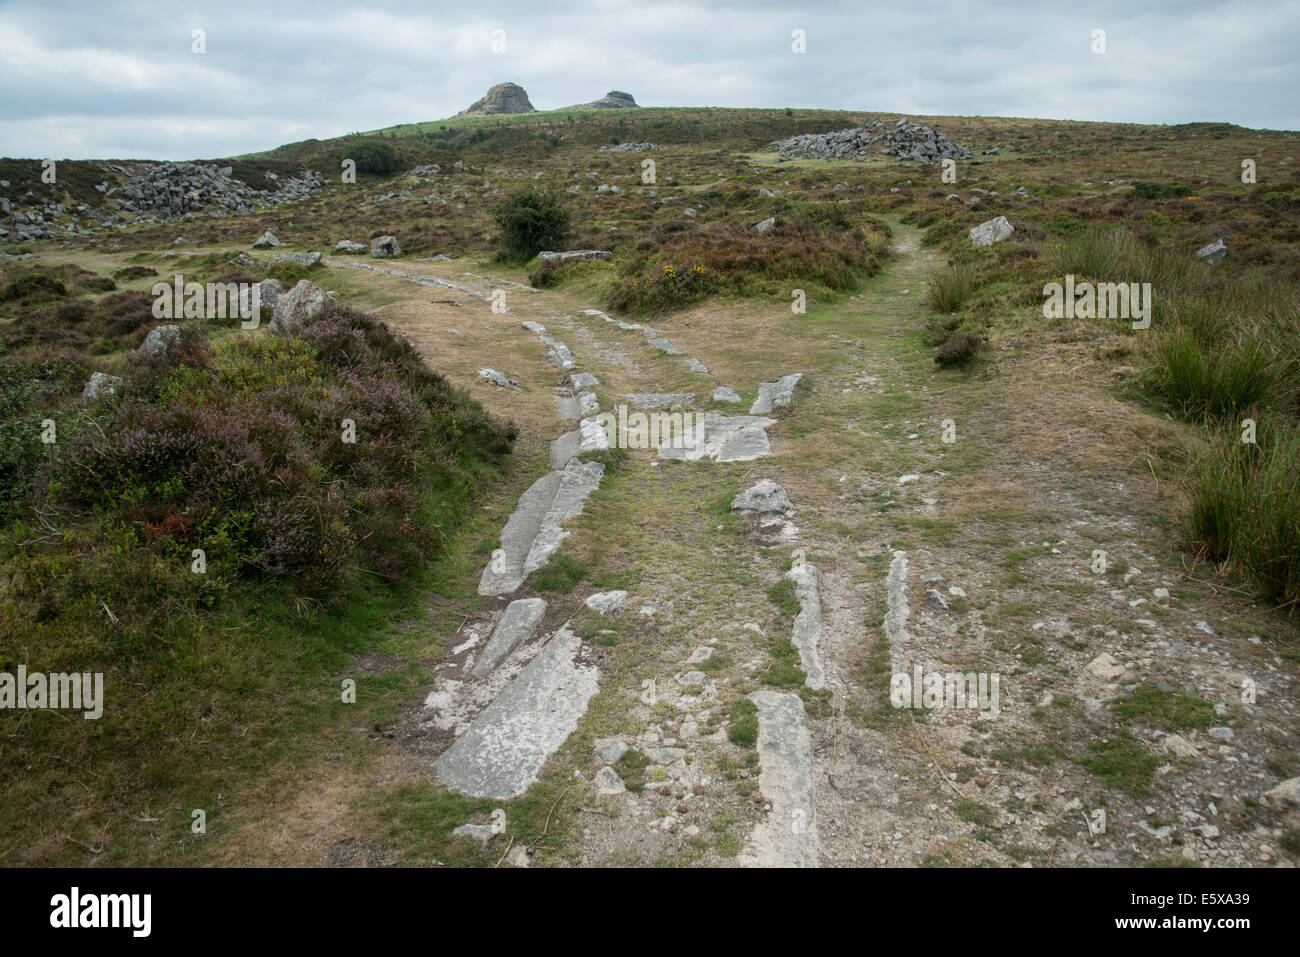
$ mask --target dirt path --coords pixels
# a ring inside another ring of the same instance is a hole
[[[968,373],[936,373],[923,337],[925,277],[940,264],[913,229],[896,225],[895,259],[855,297],[792,316],[786,303],[709,306],[654,323],[682,354],[671,355],[562,292],[538,292],[453,262],[400,262],[397,275],[368,273],[347,290],[383,303],[377,312],[416,343],[432,364],[522,429],[515,470],[492,513],[499,530],[521,492],[547,469],[550,442],[567,429],[552,398],[574,396],[570,372],[594,374],[601,410],[612,411],[626,393],[695,393],[689,411],[745,413],[763,381],[801,371],[806,381],[769,430],[772,455],[745,462],[676,462],[639,449],[606,473],[560,550],[587,569],[586,584],[552,593],[542,628],[515,651],[499,683],[468,699],[450,726],[422,703],[402,717],[398,765],[425,779],[435,757],[566,622],[583,641],[583,662],[600,670],[599,691],[542,776],[565,799],[554,832],[569,836],[540,859],[550,864],[1117,865],[1180,856],[1212,865],[1268,861],[1279,837],[1257,805],[1268,760],[1294,760],[1297,723],[1288,692],[1294,680],[1294,630],[1204,582],[1176,548],[1168,519],[1179,505],[1147,459],[1177,428],[1120,402],[1081,349],[1051,344]],[[997,677],[998,707],[890,707],[890,675],[915,669]],[[793,618],[774,593],[793,561],[816,567],[821,617],[816,649],[825,687],[803,686]],[[470,686],[474,654],[509,601],[536,595],[529,585],[486,601],[437,667],[438,680]],[[731,497],[765,478],[787,489],[794,512],[765,518],[731,512]],[[525,322],[541,323],[573,353],[575,369],[557,370]],[[589,594],[613,588],[630,593],[620,610],[604,617],[582,607]],[[1112,705],[1142,687],[1166,697],[1119,716]],[[481,382],[478,367],[498,368],[524,386],[518,393]],[[712,401],[717,385],[737,390],[741,404]],[[1184,722],[1199,700],[1214,712],[1209,721]],[[508,312],[486,305],[502,289]],[[1258,698],[1246,703],[1240,688],[1249,680]],[[709,372],[691,371],[683,358],[698,358]]]

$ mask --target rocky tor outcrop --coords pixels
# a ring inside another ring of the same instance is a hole
[[[508,82],[495,85],[488,90],[485,96],[476,101],[457,116],[469,116],[516,114],[536,112],[523,88],[514,83]]]

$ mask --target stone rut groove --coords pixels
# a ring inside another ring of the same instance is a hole
[[[553,471],[537,480],[521,497],[501,534],[501,546],[482,573],[478,589],[480,595],[503,595],[515,591],[529,574],[546,562],[568,532],[560,526],[563,521],[581,514],[587,497],[598,487],[604,471],[604,464],[577,462],[574,457],[582,452],[607,448],[604,435],[594,421],[582,421],[578,430],[562,435],[552,442],[547,456]],[[574,396],[555,396],[554,401],[561,417],[572,420],[598,412],[598,402],[594,393],[583,391]],[[567,370],[575,364],[567,346],[546,334],[546,326],[531,320],[520,325],[539,336],[547,346],[549,359],[556,367]],[[586,373],[577,373],[570,379],[576,382],[581,375],[594,384],[597,378]]]
[[[511,602],[497,623],[487,644],[479,655],[471,673],[477,677],[485,677],[493,671],[524,641],[530,638],[547,609],[547,602],[540,598],[527,598]]]
[[[529,574],[544,564],[569,532],[560,526],[563,521],[581,514],[587,497],[599,486],[605,465],[597,462],[584,463],[575,459],[569,461],[562,471],[553,471],[537,480],[521,497],[501,534],[501,547],[482,574],[478,589],[480,595],[503,595],[515,591]]]
[[[581,662],[582,641],[566,627],[560,629],[506,689],[477,716],[469,728],[434,762],[435,772],[443,783],[467,796],[504,799],[520,796],[535,782],[545,762],[573,732],[598,688],[599,668]]]
[[[906,594],[907,564],[906,552],[895,550],[886,581],[888,608],[885,618],[884,627],[890,646],[892,673],[901,674],[906,672],[906,660],[903,646],[907,636],[907,620],[910,613]]]
[[[741,860],[747,865],[765,867],[814,867],[819,863],[815,803],[815,781],[810,722],[798,695],[764,689],[747,696],[757,706],[759,759],[760,765],[759,787],[763,797],[772,804],[767,819],[756,827],[751,837],[754,854]]]
[[[663,443],[657,451],[661,458],[688,461],[708,460],[722,462],[751,460],[770,454],[770,442],[765,429],[777,420],[759,416],[741,416],[727,417],[710,412],[689,429],[681,440],[674,440]]]
[[[818,649],[823,627],[823,615],[820,590],[820,577],[817,568],[805,562],[788,571],[785,577],[792,582],[801,610],[795,619],[792,640],[800,655],[801,666],[806,675],[805,684],[816,691],[824,688],[825,680]]]

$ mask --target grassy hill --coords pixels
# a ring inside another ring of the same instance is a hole
[[[894,337],[875,344],[927,390],[1005,390],[1033,363],[1064,357],[1042,388],[1066,394],[1078,375],[1155,429],[1173,423],[1178,438],[1106,452],[1171,490],[1155,509],[1180,561],[1263,606],[1280,635],[1300,596],[1300,193],[1296,134],[1213,123],[1158,126],[983,117],[915,117],[975,151],[949,183],[938,168],[893,160],[779,162],[771,141],[894,115],[835,111],[641,108],[454,118],[303,142],[220,162],[250,185],[312,167],[332,181],[300,203],[239,216],[132,223],[65,248],[38,242],[0,271],[0,672],[37,661],[47,670],[102,670],[119,706],[100,723],[37,712],[4,716],[0,863],[230,861],[238,834],[208,848],[193,839],[188,811],[233,788],[268,817],[285,794],[264,769],[332,763],[371,773],[391,721],[416,697],[464,620],[484,612],[471,586],[501,524],[489,525],[544,463],[544,442],[486,411],[485,404],[428,364],[430,354],[456,357],[467,380],[487,361],[525,363],[519,345],[444,292],[351,268],[343,255],[312,268],[235,261],[268,228],[292,251],[331,251],[337,241],[396,235],[408,263],[448,255],[443,280],[532,284],[560,311],[587,304],[748,349],[728,321],[739,315],[782,330],[796,289],[813,305],[800,330]],[[344,302],[296,336],[247,335],[223,320],[184,320],[185,345],[160,361],[136,354],[153,325],[151,285],[179,273],[201,282],[310,278]],[[566,246],[610,251],[610,259],[553,266],[502,262],[496,212],[518,192],[540,190],[558,199],[571,224]],[[1071,275],[1080,281],[1151,283],[1156,307],[1149,331],[1110,319],[1045,319],[1043,287]],[[371,813],[370,831],[438,859],[492,862],[422,833],[487,806],[402,792]],[[89,161],[61,162],[58,185],[42,184],[37,160],[0,160],[9,195],[102,206],[98,185],[128,178]],[[900,332],[860,304],[899,252],[900,236],[928,271],[885,284],[924,319]],[[341,183],[340,165],[362,142],[392,146],[397,171]],[[552,780],[517,809],[530,834],[543,834],[563,790]],[[990,248],[971,247],[967,230],[1000,215],[1015,225],[1013,237]],[[91,372],[123,376],[120,392],[100,403],[80,400]],[[361,663],[361,708],[336,709],[341,675]],[[881,422],[905,419],[919,391],[872,407]],[[929,519],[900,536],[957,535],[956,519]],[[615,586],[620,579],[595,557],[574,573]],[[1211,266],[1194,253],[1218,237],[1228,242],[1228,259]],[[355,419],[366,442],[342,443],[341,419]],[[687,501],[730,498],[702,481]],[[601,152],[601,146],[646,142],[653,152]],[[1257,161],[1258,182],[1242,183],[1242,159]],[[770,362],[785,362],[779,341],[762,340]],[[414,324],[423,339],[399,337],[388,324]],[[38,440],[46,421],[57,423],[56,443]],[[207,553],[207,572],[191,570],[195,548]],[[1243,420],[1256,424],[1257,442],[1241,442]],[[410,318],[443,307],[433,327]],[[877,422],[848,419],[843,435]],[[644,534],[625,520],[614,537]],[[532,396],[557,385],[538,376]]]

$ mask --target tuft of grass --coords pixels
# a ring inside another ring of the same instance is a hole
[[[778,614],[783,621],[792,621],[801,612],[801,606],[796,596],[793,582],[789,579],[784,578],[768,588],[767,597],[777,608]]]
[[[1242,444],[1235,435],[1218,440],[1193,466],[1188,491],[1189,507],[1183,530],[1189,545],[1201,556],[1216,562],[1229,562],[1247,576],[1268,597],[1280,603],[1296,602],[1300,593],[1300,432],[1265,422],[1258,445]]]
[[[972,799],[959,797],[953,801],[952,806],[954,813],[962,820],[980,827],[990,827],[996,820],[996,812],[988,806]]]
[[[1227,341],[1208,344],[1187,327],[1177,327],[1158,339],[1154,349],[1153,388],[1170,403],[1179,416],[1194,422],[1234,416],[1267,402],[1276,389],[1278,373],[1274,351],[1269,344],[1256,338],[1245,336]]]
[[[548,562],[533,573],[531,581],[532,586],[536,591],[569,594],[586,576],[589,570],[581,562],[566,554],[561,553],[552,556]]]
[[[972,292],[973,280],[969,266],[958,264],[951,267],[937,271],[931,275],[926,298],[928,305],[937,312],[952,313],[962,308]]]
[[[1145,682],[1126,698],[1115,702],[1112,707],[1116,714],[1131,723],[1145,722],[1158,727],[1178,730],[1196,728],[1203,729],[1209,727],[1215,716],[1213,704],[1194,695],[1174,689],[1163,689]]]
[[[650,763],[648,757],[640,751],[634,750],[627,750],[619,760],[618,772],[630,792],[639,793],[644,789],[646,770]]]
[[[756,747],[758,732],[757,706],[747,698],[738,698],[729,709],[728,739],[733,743],[746,748]]]
[[[1140,795],[1149,791],[1152,776],[1161,762],[1155,755],[1126,732],[1121,731],[1090,745],[1091,754],[1080,763],[1086,770],[1103,780],[1108,786],[1118,788],[1132,795]]]

